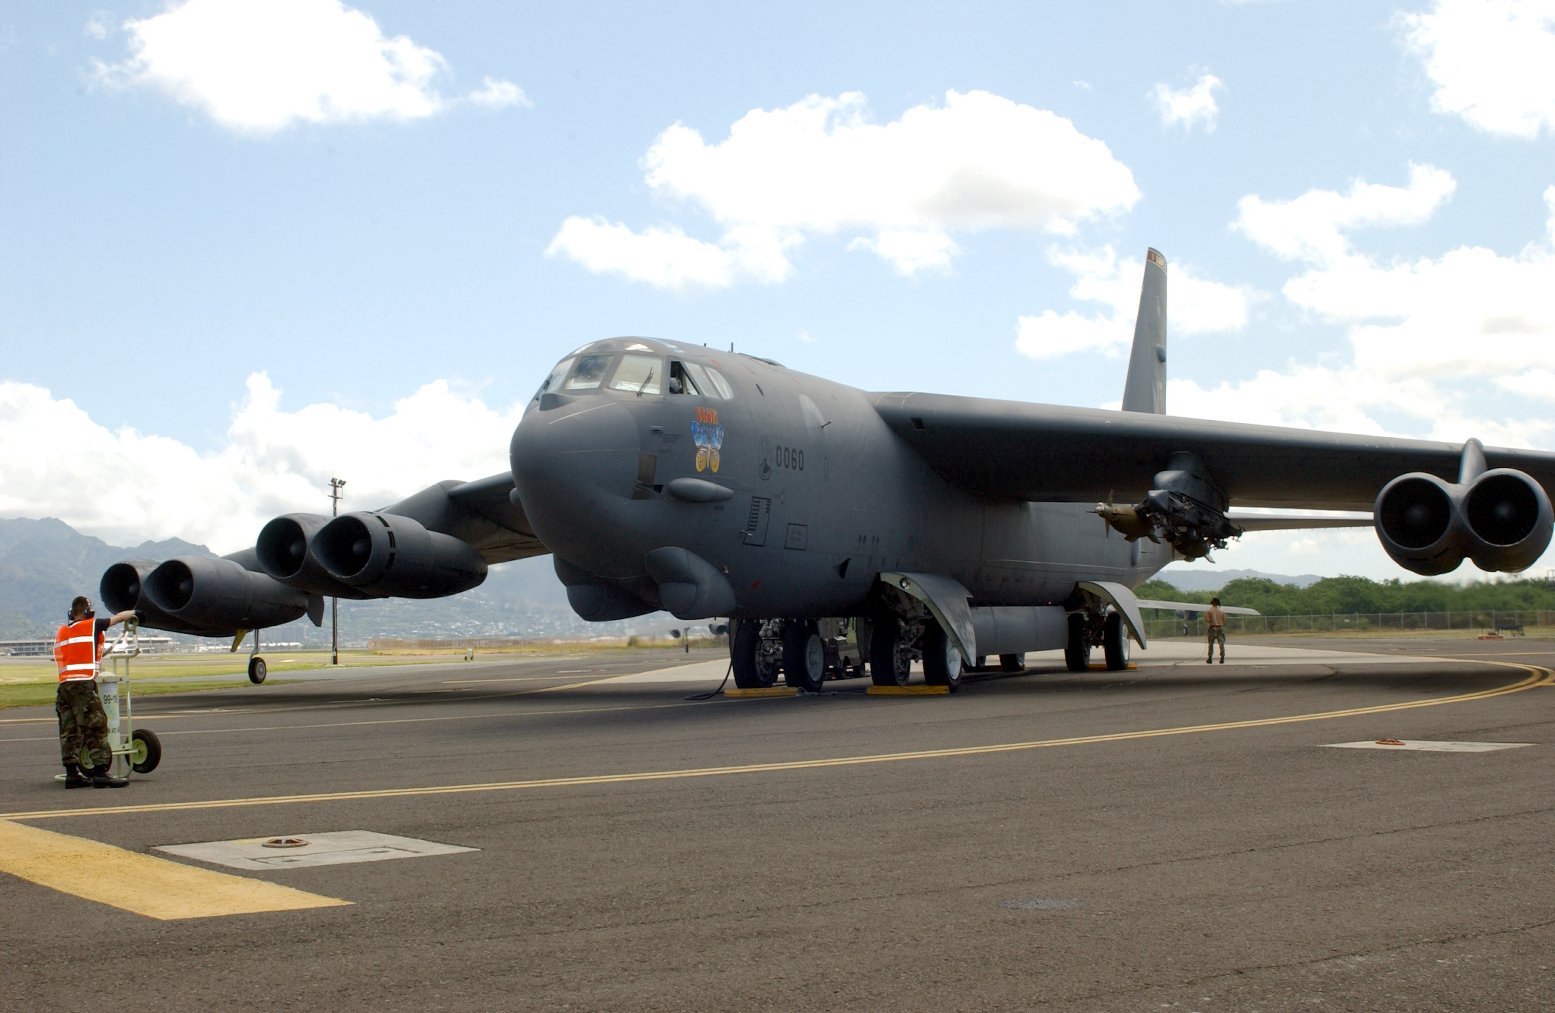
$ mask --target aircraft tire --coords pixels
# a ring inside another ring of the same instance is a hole
[[[959,649],[952,642],[938,624],[934,623],[927,626],[924,632],[923,663],[926,684],[938,686],[947,686],[952,693],[960,687],[963,671],[963,664]]]
[[[785,622],[783,637],[783,665],[785,682],[790,686],[810,692],[820,692],[826,678],[825,651],[816,624],[808,619]]]
[[[911,654],[902,641],[900,620],[889,614],[875,620],[872,633],[869,664],[872,683],[879,686],[906,686],[910,680]]]
[[[1001,654],[999,658],[1001,671],[1008,673],[1023,672],[1026,667],[1023,654]]]
[[[767,688],[775,685],[777,674],[776,666],[763,664],[760,656],[762,620],[741,619],[735,621],[731,641],[731,663],[736,687],[744,689]]]
[[[1086,634],[1085,616],[1080,613],[1072,613],[1068,618],[1068,636],[1064,653],[1067,670],[1080,673],[1089,669],[1090,647]]]
[[[1116,672],[1127,668],[1129,658],[1129,639],[1121,614],[1116,612],[1111,612],[1105,617],[1103,643],[1107,670]]]
[[[142,774],[151,772],[158,766],[161,756],[161,748],[159,739],[153,732],[143,729],[135,729],[132,734],[131,746],[128,758],[132,770]]]
[[[262,684],[265,680],[267,675],[267,666],[263,658],[257,655],[250,658],[248,665],[248,677],[251,682],[256,685]]]

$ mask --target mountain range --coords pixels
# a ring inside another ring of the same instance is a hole
[[[496,565],[483,585],[462,595],[432,600],[393,599],[340,602],[340,638],[343,646],[384,638],[446,639],[623,637],[635,634],[660,635],[684,625],[664,612],[613,623],[588,623],[575,617],[547,556]],[[74,595],[85,594],[97,601],[99,580],[107,566],[125,559],[163,560],[184,555],[214,555],[207,547],[176,539],[143,543],[131,548],[110,546],[99,538],[81,534],[57,518],[29,519],[0,519],[0,640],[52,637]],[[1304,587],[1321,579],[1313,575],[1290,577],[1252,571],[1170,566],[1158,576],[1184,591],[1217,590],[1228,581],[1245,577],[1259,577]],[[292,642],[321,647],[330,644],[328,611],[323,627],[315,627],[305,619],[263,632],[266,642]]]

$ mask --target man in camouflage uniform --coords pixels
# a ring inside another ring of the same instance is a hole
[[[67,789],[86,787],[102,788],[126,786],[127,780],[110,775],[112,755],[106,716],[96,684],[104,631],[135,616],[134,610],[121,612],[107,619],[96,618],[86,597],[78,596],[73,600],[66,623],[60,627],[56,637],[54,653],[59,670],[59,680],[56,697],[56,713],[59,723],[62,760],[66,772],[65,785]],[[84,771],[80,765],[84,749],[88,750],[92,766]]]

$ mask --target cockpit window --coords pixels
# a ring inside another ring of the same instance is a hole
[[[536,400],[549,391],[558,389],[562,379],[573,364],[574,360],[568,357],[557,364],[546,379],[541,385],[534,396]]]
[[[568,391],[591,390],[600,388],[611,359],[610,355],[588,355],[579,358],[571,375],[566,381],[564,389]]]
[[[661,360],[656,357],[636,354],[625,354],[610,380],[610,389],[638,394],[649,394],[656,395],[660,393],[663,372]]]
[[[733,399],[733,391],[724,376],[714,367],[708,366],[704,368],[709,381],[709,386],[705,386],[704,390],[708,392],[710,396],[715,396],[726,400]]]
[[[678,360],[671,359],[669,363],[668,393],[672,395],[683,394],[697,395],[701,393],[700,387],[690,374],[685,364]]]

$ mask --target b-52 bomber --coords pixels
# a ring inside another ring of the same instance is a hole
[[[1519,571],[1534,563],[1551,541],[1555,453],[1177,418],[1165,415],[1167,263],[1150,249],[1120,411],[919,393],[874,393],[793,371],[767,359],[643,337],[596,340],[561,359],[542,382],[510,439],[510,471],[473,481],[443,481],[382,509],[330,517],[296,512],[267,522],[253,546],[225,557],[117,563],[104,573],[100,595],[111,611],[136,608],[149,628],[230,637],[308,616],[320,623],[323,598],[440,597],[480,585],[491,564],[548,553],[579,617],[604,622],[664,609],[682,620],[730,617],[733,679],[745,688],[785,682],[813,692],[825,677],[821,620],[852,617],[875,684],[902,685],[918,659],[927,682],[956,688],[966,669],[994,656],[1015,669],[1026,652],[1062,648],[1069,669],[1082,670],[1099,647],[1110,670],[1126,666],[1131,641],[1146,645],[1141,605],[1132,590],[1173,559],[1200,559],[1246,530],[1371,524],[1390,558],[1417,575],[1448,573],[1467,558],[1486,571]],[[1360,517],[1298,515],[1295,511],[1360,511]]]

